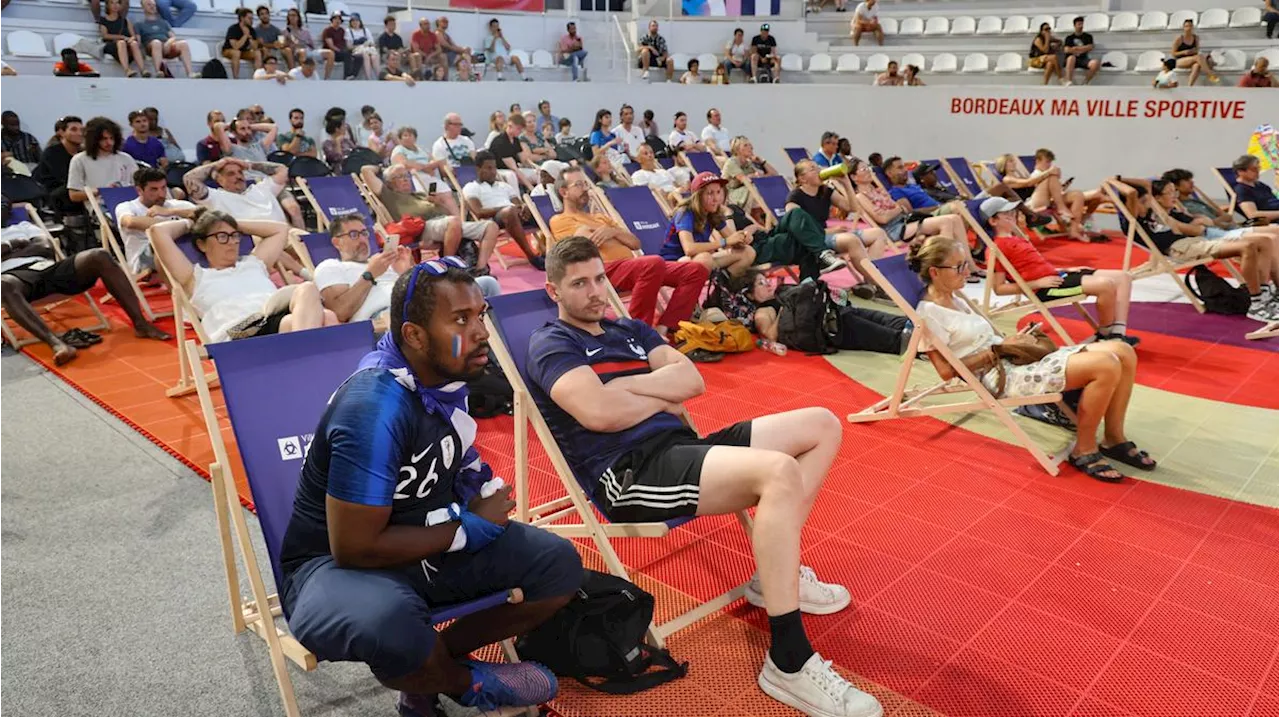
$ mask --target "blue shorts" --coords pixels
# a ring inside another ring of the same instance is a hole
[[[282,601],[291,633],[320,660],[365,662],[380,681],[403,677],[420,669],[435,646],[436,632],[431,625],[432,606],[445,607],[517,587],[521,588],[528,603],[570,594],[582,585],[581,559],[570,541],[513,520],[499,537],[476,554],[461,552],[442,555],[429,561],[436,569],[427,577],[424,566],[372,570],[339,568],[330,555],[310,559],[286,578]]]

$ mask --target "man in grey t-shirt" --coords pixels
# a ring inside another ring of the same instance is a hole
[[[286,64],[287,68],[292,69],[294,62],[293,53],[288,50],[288,42],[287,38],[282,39],[282,34],[279,28],[271,23],[270,9],[265,5],[260,5],[257,9],[256,13],[259,23],[254,29],[255,34],[261,45],[264,55],[272,54],[283,60]]]

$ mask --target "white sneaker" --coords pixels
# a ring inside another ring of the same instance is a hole
[[[874,697],[857,689],[832,669],[830,661],[825,661],[815,652],[798,673],[792,674],[785,673],[775,666],[768,654],[758,678],[759,687],[769,696],[812,717],[882,717],[883,709]]]
[[[641,78],[643,80],[648,80],[649,78],[649,71],[645,69],[642,73]]]
[[[1254,298],[1250,305],[1246,315],[1250,319],[1263,322],[1268,322],[1276,320],[1277,312],[1277,308],[1275,303],[1266,301],[1259,296]]]
[[[812,569],[801,565],[799,585],[799,608],[803,613],[821,615],[833,614],[846,608],[851,602],[851,595],[846,588],[838,584],[821,583]],[[765,604],[758,575],[753,575],[745,590],[745,598],[751,605],[763,608]]]

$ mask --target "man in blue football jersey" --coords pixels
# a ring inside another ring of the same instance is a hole
[[[758,570],[746,589],[747,601],[768,611],[772,642],[757,682],[768,695],[809,715],[829,717],[879,717],[883,712],[876,700],[845,681],[809,644],[800,613],[830,614],[848,607],[851,597],[843,586],[823,583],[799,561],[801,530],[838,449],[843,424],[827,409],[809,408],[743,421],[700,439],[682,420],[683,402],[704,393],[704,383],[696,366],[643,321],[605,319],[609,283],[597,246],[585,236],[558,241],[547,255],[547,292],[558,305],[558,319],[537,330],[531,338],[528,361],[531,394],[575,473],[593,484],[595,501],[614,522],[651,522],[695,515],[717,515],[756,507],[752,541]]]
[[[581,561],[571,542],[507,518],[514,503],[473,447],[477,424],[467,413],[465,380],[481,373],[488,360],[488,334],[482,321],[486,302],[462,261],[450,257],[418,265],[397,280],[391,298],[391,329],[330,400],[306,457],[282,551],[282,602],[292,633],[321,660],[364,661],[381,683],[400,692],[399,713],[405,717],[434,715],[434,694],[448,695],[466,706],[484,709],[541,704],[555,695],[557,683],[550,671],[535,663],[491,664],[466,659],[473,650],[534,628],[567,603],[582,582]],[[459,619],[437,635],[429,620],[436,609],[517,587],[523,591],[524,603],[507,604]]]

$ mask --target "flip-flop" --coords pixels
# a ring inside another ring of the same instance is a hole
[[[1126,465],[1146,471],[1152,471],[1157,467],[1157,463],[1144,451],[1137,448],[1134,442],[1128,441],[1108,447],[1099,445],[1101,454]]]

